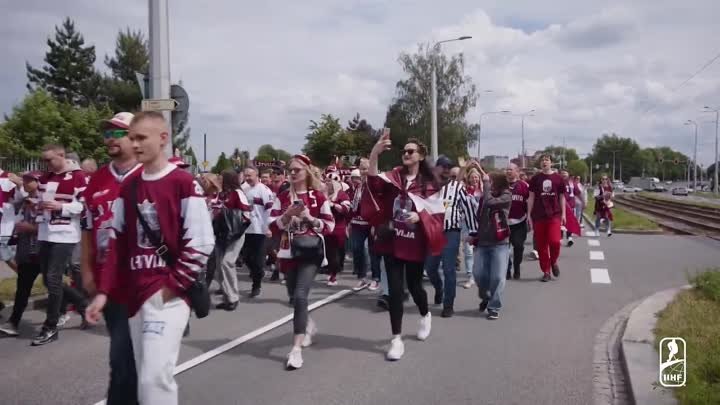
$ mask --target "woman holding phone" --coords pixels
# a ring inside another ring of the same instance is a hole
[[[428,309],[427,295],[422,284],[424,263],[428,254],[435,256],[441,254],[446,241],[443,230],[443,221],[445,210],[437,182],[430,166],[426,160],[427,147],[415,139],[408,140],[402,151],[402,166],[383,173],[378,172],[378,156],[392,147],[389,131],[385,130],[383,135],[373,148],[369,159],[368,184],[369,192],[380,197],[384,223],[376,227],[377,242],[387,247],[389,253],[384,257],[389,288],[389,309],[392,333],[393,337],[387,355],[387,360],[399,360],[404,355],[404,345],[401,338],[403,311],[404,280],[421,315],[417,336],[419,340],[424,341],[429,337],[431,329],[431,315]]]
[[[293,345],[286,364],[288,370],[300,369],[303,365],[302,348],[310,346],[317,329],[314,321],[308,317],[308,297],[310,288],[315,275],[320,266],[326,264],[324,236],[331,236],[335,225],[330,202],[321,191],[323,185],[321,181],[314,173],[311,160],[306,155],[295,155],[289,163],[290,187],[279,194],[275,200],[270,216],[270,229],[275,234],[280,234],[280,249],[278,253],[278,265],[281,271],[286,274],[286,287],[290,300],[290,304],[294,306],[293,331]]]

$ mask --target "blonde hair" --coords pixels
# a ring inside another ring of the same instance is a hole
[[[323,182],[322,182],[319,168],[311,165],[307,165],[302,159],[294,158],[290,160],[288,167],[294,162],[299,163],[306,172],[306,186],[308,190],[313,190],[322,191],[324,188]],[[294,199],[296,195],[294,187],[294,183],[290,182],[290,188],[289,190]]]
[[[474,172],[480,175],[480,166],[478,162],[474,160],[472,160],[462,167],[461,172],[459,178],[463,179],[468,184],[470,177]]]

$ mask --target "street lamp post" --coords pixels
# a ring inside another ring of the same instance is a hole
[[[615,178],[616,172],[616,153],[621,152],[620,150],[614,150],[616,151],[611,151],[613,155],[613,171],[612,173],[613,181],[618,180]]]
[[[431,83],[431,145],[433,161],[437,160],[439,153],[438,145],[437,122],[437,74],[435,61],[433,61]],[[457,38],[437,42],[433,47],[439,54],[440,50],[440,45],[443,43],[471,39],[471,36],[462,36]]]
[[[698,127],[697,122],[688,119],[685,125],[694,125],[694,154],[693,161],[694,171],[694,175],[693,190],[697,190],[697,156],[698,134]]]
[[[530,116],[534,116],[535,109],[533,109],[523,114],[519,114],[515,115],[521,117],[521,149],[522,159],[521,157],[522,168],[525,168],[526,163],[525,160],[526,153],[525,146],[524,125],[524,121],[525,117]]]
[[[481,145],[482,123],[482,117],[486,115],[495,114],[504,114],[511,113],[511,111],[507,110],[502,110],[500,111],[494,111],[482,113],[481,112],[479,120],[478,143],[478,149],[477,147],[478,155],[478,160],[482,159],[481,158]]]
[[[720,191],[718,187],[718,127],[720,119],[720,108],[711,108],[708,106],[704,106],[705,112],[716,112],[716,118],[715,122],[716,126],[715,131],[715,154],[714,177],[714,192],[716,195],[720,194]]]

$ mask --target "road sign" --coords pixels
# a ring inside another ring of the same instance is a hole
[[[207,169],[209,165],[209,162],[207,161],[203,161],[202,164],[205,169]]]
[[[176,101],[177,103],[176,107],[173,111],[171,116],[172,126],[174,128],[178,128],[180,125],[185,123],[187,119],[189,110],[189,98],[187,93],[184,88],[179,85],[172,85],[170,91],[170,97]]]
[[[174,99],[146,99],[142,101],[142,106],[141,104],[142,111],[171,111],[176,109],[177,103]]]

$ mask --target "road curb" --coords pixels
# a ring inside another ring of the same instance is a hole
[[[656,293],[642,300],[631,312],[624,332],[621,341],[622,356],[630,390],[630,395],[635,405],[676,405],[677,401],[672,394],[672,390],[659,386],[658,381],[658,355],[656,350],[654,330],[657,320],[657,313],[667,307],[680,292],[692,287],[688,286],[664,290]]]
[[[612,234],[625,234],[648,235],[660,235],[665,233],[661,230],[630,230],[612,228]],[[588,222],[591,228],[596,231],[594,223],[591,219],[587,214],[583,213],[583,216],[586,222]]]
[[[631,312],[641,301],[639,300],[625,306],[608,319],[603,325],[594,340],[593,363],[593,405],[627,405],[631,403],[627,377],[621,347],[621,339]]]

